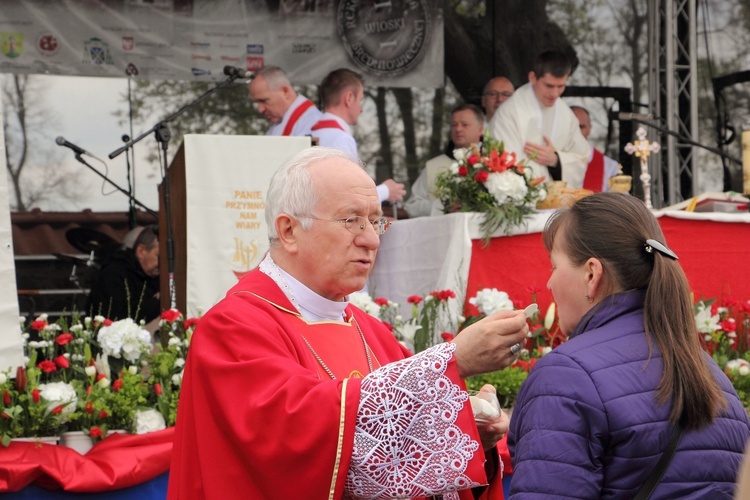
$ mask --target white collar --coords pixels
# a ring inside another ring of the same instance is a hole
[[[269,253],[260,264],[259,269],[270,277],[279,287],[303,317],[306,321],[342,321],[345,317],[345,309],[349,303],[348,299],[344,301],[332,301],[321,296],[315,292],[281,268],[274,262]]]

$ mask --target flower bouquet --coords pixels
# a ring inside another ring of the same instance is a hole
[[[532,172],[523,161],[518,161],[515,153],[505,151],[502,143],[485,134],[484,142],[453,151],[456,162],[447,170],[437,175],[436,182],[436,193],[442,204],[445,212],[479,212],[484,214],[484,219],[480,227],[486,243],[497,229],[502,228],[505,234],[509,234],[513,228],[522,224],[525,218],[535,211],[536,203],[546,197],[546,193],[541,184],[543,178],[531,178]]]

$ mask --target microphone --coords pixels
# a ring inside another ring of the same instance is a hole
[[[231,66],[224,66],[223,71],[224,75],[235,78],[247,79],[251,79],[254,77],[254,73],[243,68]]]
[[[78,155],[82,155],[84,154],[96,158],[96,156],[81,148],[65,140],[62,136],[58,136],[55,141],[58,145],[66,147],[72,150]]]
[[[621,121],[630,121],[635,120],[648,121],[653,120],[653,114],[645,114],[625,112],[620,112],[618,113],[610,113],[610,119]]]

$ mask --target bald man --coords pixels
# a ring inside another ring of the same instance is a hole
[[[482,107],[485,113],[485,119],[487,123],[489,122],[498,108],[513,95],[515,89],[511,81],[504,77],[500,76],[492,79],[485,85],[482,96]]]
[[[257,107],[259,113],[265,116],[272,124],[266,135],[273,136],[301,136],[310,135],[312,126],[319,121],[322,114],[318,108],[307,98],[297,94],[285,72],[277,66],[267,66],[255,72],[255,77],[249,85],[249,94],[251,99]]]
[[[583,188],[596,192],[605,192],[609,191],[609,178],[618,174],[619,168],[619,163],[615,160],[605,155],[594,147],[589,143],[591,147],[588,164],[583,182]],[[591,130],[591,124],[589,112],[581,106],[571,106],[570,108],[576,116],[579,122],[579,127],[583,136],[588,140]]]

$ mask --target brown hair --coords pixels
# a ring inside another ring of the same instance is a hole
[[[324,110],[330,106],[336,105],[340,100],[345,90],[351,88],[355,90],[359,87],[365,85],[361,75],[351,70],[344,68],[340,68],[331,72],[325,77],[320,86],[319,92],[320,104]]]
[[[478,124],[483,124],[485,116],[483,110],[479,106],[469,103],[461,103],[454,107],[451,113],[451,116],[458,112],[467,110],[472,112],[474,114]]]
[[[554,213],[548,221],[543,234],[544,244],[549,252],[554,246],[565,253],[575,265],[582,265],[590,258],[596,258],[603,264],[605,295],[610,295],[620,290],[645,289],[644,314],[645,329],[650,352],[652,337],[662,354],[664,369],[655,397],[660,405],[673,401],[669,419],[675,423],[681,418],[686,429],[697,429],[710,424],[727,404],[720,386],[710,371],[695,322],[690,291],[687,279],[679,263],[655,250],[650,253],[645,250],[647,239],[654,239],[666,246],[665,238],[656,219],[640,200],[624,193],[598,193],[579,200],[571,207]]]

